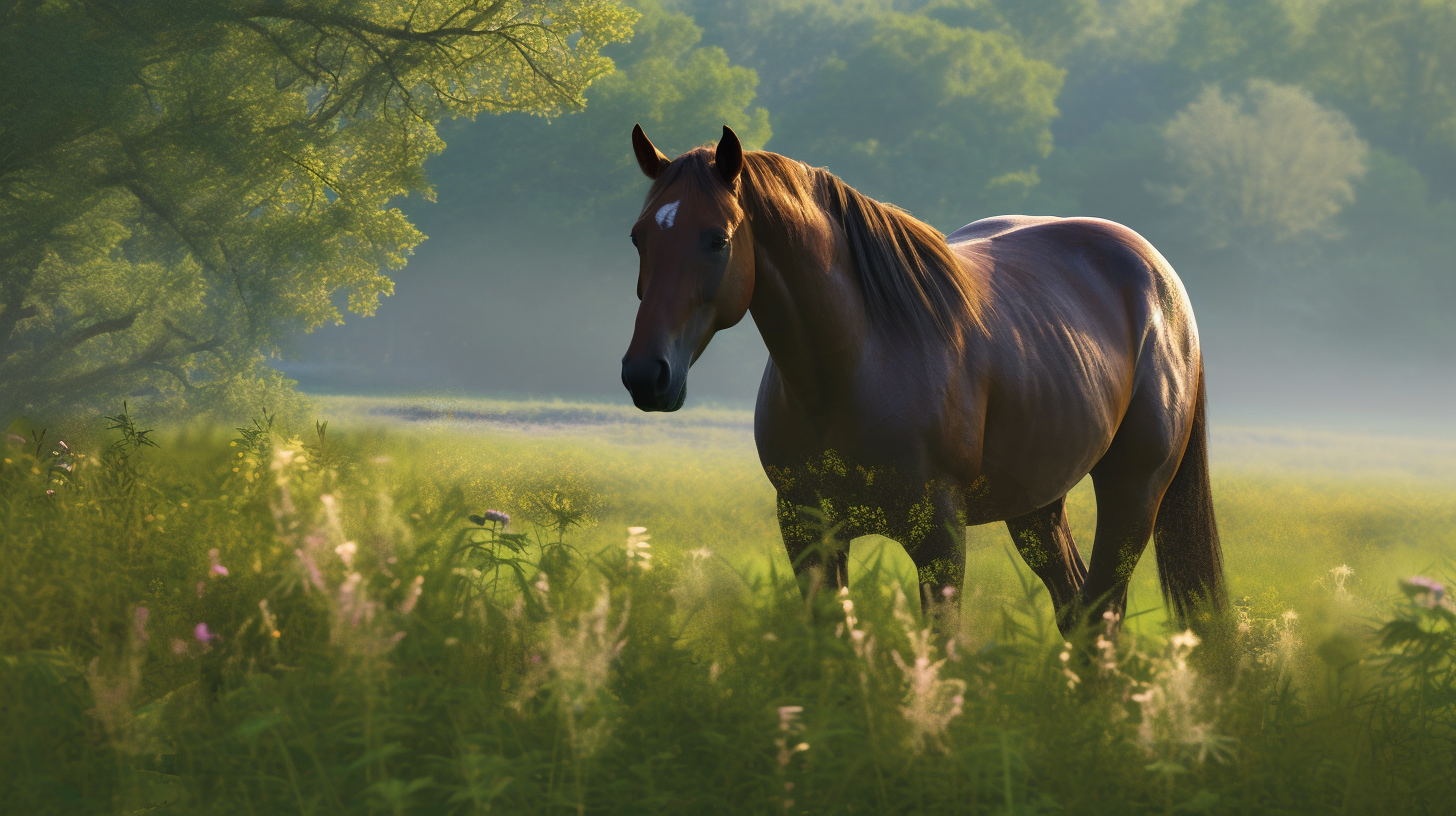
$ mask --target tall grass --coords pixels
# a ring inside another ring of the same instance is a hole
[[[1391,514],[1346,485],[1304,494],[1289,483],[1223,480],[1219,491],[1238,606],[1237,666],[1231,676],[1203,673],[1203,646],[1141,615],[1114,640],[1095,630],[1076,648],[1057,635],[1042,589],[997,546],[979,544],[961,622],[928,628],[891,549],[863,549],[850,592],[800,594],[773,539],[771,502],[742,451],[581,445],[524,437],[470,437],[367,430],[342,436],[320,425],[303,440],[283,435],[264,418],[232,435],[205,428],[150,435],[122,412],[88,443],[9,437],[0,469],[0,809],[17,813],[1224,813],[1447,813],[1456,801],[1456,609],[1434,580],[1395,582],[1393,562],[1438,564],[1453,529],[1443,498],[1406,496],[1425,516]]]

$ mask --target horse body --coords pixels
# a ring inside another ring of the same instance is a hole
[[[964,525],[1006,521],[1018,550],[1050,590],[1061,624],[1069,627],[1074,613],[1121,612],[1132,569],[1155,531],[1164,588],[1180,616],[1201,602],[1220,603],[1222,579],[1203,454],[1203,389],[1198,337],[1186,293],[1166,260],[1134,231],[1108,221],[1010,216],[975,222],[943,238],[907,216],[859,197],[836,179],[768,154],[751,154],[738,197],[715,208],[690,199],[687,179],[657,185],[635,233],[665,246],[689,238],[654,236],[648,219],[654,201],[671,196],[678,220],[702,212],[703,235],[725,235],[727,252],[694,263],[722,265],[722,285],[738,296],[728,305],[709,297],[675,319],[663,320],[669,292],[683,287],[647,279],[663,262],[652,247],[643,250],[643,304],[623,378],[642,407],[676,408],[682,397],[672,353],[695,359],[712,335],[692,326],[730,326],[749,311],[770,352],[755,410],[755,437],[763,466],[778,493],[781,530],[795,570],[825,569],[836,585],[846,580],[848,540],[872,532],[898,540],[916,563],[927,592],[951,595],[964,576]],[[938,326],[895,324],[867,288],[882,282],[866,277],[883,246],[888,240],[890,257],[922,270],[919,285],[885,298],[940,311]],[[1084,565],[1068,530],[1064,495],[1090,472],[1097,493],[1098,525],[1090,565]],[[796,176],[795,187],[766,198],[771,175]],[[643,404],[644,370],[653,375],[657,404]],[[649,370],[639,361],[652,345],[666,349]],[[644,171],[655,166],[638,142]]]

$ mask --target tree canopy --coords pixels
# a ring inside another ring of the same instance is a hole
[[[367,315],[393,287],[384,271],[400,268],[423,237],[390,201],[404,195],[431,195],[422,163],[444,145],[434,129],[442,117],[504,111],[557,113],[582,107],[586,85],[613,68],[601,47],[628,38],[635,13],[607,0],[140,0],[124,4],[93,0],[12,3],[0,15],[0,265],[0,415],[51,411],[143,391],[173,402],[253,404],[277,374],[262,364],[296,334],[341,319],[340,306]]]

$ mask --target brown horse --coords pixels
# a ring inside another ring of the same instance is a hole
[[[826,171],[768,152],[746,152],[726,126],[720,142],[668,160],[638,127],[632,132],[635,155],[653,185],[630,235],[639,253],[639,311],[621,377],[640,410],[672,412],[684,404],[686,373],[714,335],[751,313],[770,353],[756,404],[755,435],[762,464],[776,489],[782,533],[794,570],[824,569],[837,586],[846,581],[848,541],[863,534],[878,533],[901,542],[919,570],[923,594],[953,596],[963,577],[965,525],[1005,520],[1019,553],[1047,587],[1064,630],[1081,614],[1122,613],[1132,572],[1151,535],[1165,599],[1178,619],[1225,605],[1221,559],[1207,471],[1202,360],[1187,292],[1164,257],[1134,230],[1100,219],[1009,216],[978,221],[945,236],[900,209],[871,200]],[[1091,565],[1085,567],[1069,532],[1064,496],[1090,472],[1098,503]]]

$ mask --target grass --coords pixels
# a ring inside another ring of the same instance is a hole
[[[334,424],[297,438],[261,418],[245,433],[197,426],[147,434],[124,415],[0,444],[0,798],[15,813],[1331,813],[1445,813],[1456,799],[1456,617],[1448,598],[1400,578],[1449,575],[1456,534],[1456,499],[1437,473],[1263,466],[1251,451],[1279,448],[1257,434],[1214,479],[1239,632],[1234,680],[1206,680],[1204,649],[1166,629],[1149,557],[1135,576],[1131,617],[1119,640],[1070,650],[1055,633],[1045,595],[1008,551],[1004,528],[972,528],[961,623],[932,633],[898,588],[914,575],[902,551],[879,540],[856,541],[849,594],[800,597],[776,534],[772,496],[746,439],[747,416],[730,410],[688,412],[658,421],[600,406],[440,402],[401,406],[398,401],[335,400],[323,405]],[[1071,498],[1074,533],[1089,543],[1094,509],[1084,485]],[[509,526],[469,520],[489,508],[511,513]]]

